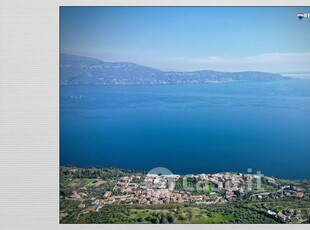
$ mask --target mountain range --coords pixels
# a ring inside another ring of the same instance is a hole
[[[60,55],[60,85],[106,85],[123,84],[168,84],[203,83],[233,82],[246,81],[269,81],[290,79],[279,74],[253,71],[237,72],[223,72],[210,70],[188,71],[164,71],[154,68],[128,62],[105,62],[99,59],[66,54],[62,53]]]

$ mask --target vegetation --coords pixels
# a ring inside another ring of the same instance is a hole
[[[298,217],[294,216],[290,219],[290,223],[310,223],[310,201],[309,192],[310,184],[308,180],[300,181],[277,180],[277,184],[269,184],[264,181],[265,191],[274,191],[285,185],[296,186],[304,189],[306,195],[301,199],[297,199],[293,197],[279,197],[276,199],[269,197],[250,199],[251,195],[262,191],[248,191],[245,195],[235,197],[226,203],[200,204],[192,203],[144,204],[133,203],[129,204],[117,202],[112,204],[103,204],[99,209],[87,211],[95,206],[93,202],[96,199],[102,199],[105,192],[110,191],[113,196],[122,195],[118,190],[113,189],[119,178],[131,175],[135,175],[134,183],[142,182],[144,173],[130,170],[124,170],[111,168],[109,169],[94,167],[93,168],[79,169],[72,167],[60,167],[60,222],[64,224],[69,223],[117,223],[122,224],[126,223],[157,224],[226,224],[230,223],[237,224],[265,224],[282,223],[276,218],[268,214],[268,210],[277,213],[282,213],[287,210],[300,210],[301,214]],[[195,188],[201,188],[190,193],[197,195],[207,194],[214,200],[221,194],[213,193],[215,184],[208,182],[199,184],[196,178],[188,178],[188,187]],[[186,192],[182,185],[182,181],[178,180],[175,185],[175,189]],[[75,191],[80,197],[76,199],[71,198]],[[258,183],[254,179],[253,183]]]

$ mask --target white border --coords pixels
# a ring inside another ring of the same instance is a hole
[[[65,6],[120,6],[124,5],[137,6],[309,6],[310,2],[306,0],[296,0],[292,1],[288,0],[238,0],[185,0],[113,0],[108,1],[92,0],[65,0],[60,3],[60,5]]]
[[[93,6],[102,5],[169,6],[173,5],[186,6],[239,6],[243,5],[250,6],[310,6],[310,1],[266,0],[258,2],[253,0],[191,1],[178,0],[136,1],[76,1],[70,0],[64,1],[30,0],[26,1],[18,0],[0,0],[0,157],[0,229],[6,230],[13,229],[148,229],[241,229],[265,229],[272,226],[260,225],[59,225],[58,194],[59,179],[58,175],[59,159],[59,100],[58,75],[59,35],[58,31],[59,21],[59,6]],[[306,229],[310,225],[273,225],[274,229]]]

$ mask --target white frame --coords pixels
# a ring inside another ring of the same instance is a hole
[[[67,0],[62,1],[50,0],[0,0],[0,156],[0,229],[6,230],[13,229],[113,229],[218,229],[264,229],[268,228],[283,229],[307,229],[310,225],[178,225],[73,225],[59,224],[59,178],[58,174],[59,164],[59,29],[59,6],[111,6],[124,5],[147,6],[282,6],[310,6],[310,1],[300,0],[291,1],[287,0],[213,0],[209,1],[195,0],[143,0],[116,0],[103,1]]]

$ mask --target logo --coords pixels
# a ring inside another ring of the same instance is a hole
[[[297,16],[299,19],[303,19],[304,15],[304,13],[299,12],[297,15]]]
[[[300,20],[304,18],[310,18],[310,13],[305,13],[299,12],[297,15],[297,16]]]

